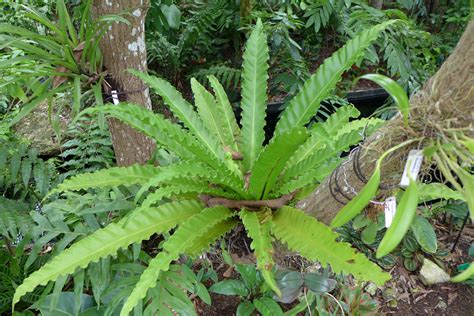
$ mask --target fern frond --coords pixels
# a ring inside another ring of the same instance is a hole
[[[58,185],[56,189],[52,190],[49,194],[67,191],[75,191],[93,188],[112,187],[123,185],[131,185],[135,184],[146,183],[149,179],[158,175],[161,169],[151,165],[133,165],[126,167],[114,167],[93,172],[76,175]]]
[[[327,120],[322,123],[315,124],[312,128],[317,125],[321,125],[325,131],[330,137],[334,137],[338,134],[339,130],[348,124],[350,119],[358,117],[361,113],[352,105],[346,105],[337,109],[335,113],[331,114]]]
[[[294,127],[303,126],[308,123],[311,117],[315,115],[319,108],[321,101],[325,99],[341,79],[342,73],[347,70],[355,63],[363,57],[365,51],[389,25],[396,21],[391,20],[373,27],[368,30],[364,31],[349,41],[322,64],[304,85],[300,92],[293,98],[283,113],[281,118],[277,124],[274,134],[280,134]]]
[[[200,255],[219,239],[234,228],[239,222],[233,219],[229,219],[218,223],[209,229],[204,236],[196,240],[194,244],[186,251],[186,254],[192,258],[194,258]]]
[[[337,158],[329,161],[310,170],[308,170],[304,173],[297,177],[289,180],[281,185],[273,196],[275,197],[290,193],[302,188],[308,185],[313,184],[320,182],[333,172],[336,167],[343,161]]]
[[[220,107],[217,107],[216,101],[211,93],[209,93],[195,78],[191,78],[191,88],[193,92],[195,101],[195,105],[197,109],[199,115],[204,124],[208,131],[215,135],[221,144],[224,148],[227,144],[227,143],[222,124],[222,118],[223,114]]]
[[[294,153],[288,161],[286,166],[286,170],[287,169],[295,165],[304,160],[312,155],[318,150],[324,150],[326,146],[326,141],[317,135],[311,134],[307,139]]]
[[[379,285],[383,284],[390,279],[390,274],[384,272],[374,263],[373,263],[362,254],[356,252],[348,243],[336,242],[338,235],[325,225],[301,211],[291,207],[285,206],[276,212],[273,219],[274,225],[272,230],[275,237],[287,244],[290,250],[298,251],[303,256],[311,260],[318,260],[324,267],[329,263],[335,273],[341,273],[352,274],[357,278],[367,281],[371,281]]]
[[[224,162],[220,161],[213,156],[187,131],[183,129],[178,125],[166,120],[163,116],[152,113],[141,106],[128,104],[123,104],[119,107],[113,106],[108,107],[104,106],[92,111],[103,111],[114,117],[143,132],[154,139],[168,149],[174,152],[186,160],[199,160],[204,162],[211,166],[223,176],[231,179],[235,186],[243,186],[243,180],[241,174],[238,174],[238,168],[230,158],[225,158]],[[236,171],[233,173],[229,174],[228,170]],[[223,164],[227,162],[227,167]]]
[[[151,260],[148,267],[141,276],[139,281],[130,295],[124,304],[120,314],[122,316],[127,316],[137,303],[146,296],[148,289],[155,287],[157,279],[161,271],[166,271],[172,261],[178,259],[179,255],[186,252],[193,244],[211,228],[218,223],[231,217],[234,213],[228,209],[223,207],[216,207],[212,208],[207,208],[196,214],[180,225],[173,235],[163,244],[163,251],[158,254],[155,258]]]
[[[237,88],[240,81],[241,73],[240,69],[233,68],[228,66],[224,64],[217,65],[211,66],[209,68],[201,69],[192,73],[191,75],[197,78],[201,83],[205,83],[206,77],[208,80],[210,76],[214,77],[227,88],[231,87],[232,85],[235,90]]]
[[[364,136],[368,136],[383,124],[386,121],[376,118],[360,118],[362,119],[355,120],[348,123],[343,126],[341,126],[336,135],[338,137],[342,135],[356,130],[362,132],[363,132]]]
[[[210,171],[214,171],[205,165],[205,164],[193,161],[185,161],[179,163],[170,165],[163,167],[159,167],[159,173],[149,179],[140,189],[135,195],[135,203],[137,203],[143,194],[148,191],[153,187],[156,187],[164,183],[173,184],[172,180],[180,178],[186,179],[188,181],[192,179],[198,179],[206,175]]]
[[[0,195],[0,236],[3,236],[15,239],[17,238],[19,233],[26,233],[31,232],[34,223],[31,217],[28,213],[29,208],[27,204],[20,201],[13,200],[5,198]]]
[[[242,110],[242,117],[241,122],[242,128],[241,133],[242,147],[242,151],[244,158],[244,167],[246,171],[251,169],[261,149],[265,136],[264,131],[266,111],[268,68],[268,62],[269,57],[268,48],[261,20],[259,19],[246,44],[246,48],[243,57],[242,84],[241,92],[242,96],[241,106]]]
[[[287,181],[290,179],[306,173],[307,171],[312,169],[323,163],[329,159],[329,158],[334,157],[335,151],[333,147],[329,144],[319,149],[317,147],[312,153],[308,151],[308,155],[305,159],[293,165],[288,167],[285,171],[282,177],[282,181]]]
[[[240,128],[238,125],[229,100],[222,86],[219,82],[215,76],[209,76],[208,79],[213,89],[218,106],[224,114],[223,117],[223,127],[226,131],[224,132],[227,138],[227,145],[234,150],[239,151],[240,133]]]
[[[45,285],[63,275],[73,273],[76,268],[84,268],[90,263],[108,255],[115,254],[118,249],[125,247],[133,243],[148,239],[152,234],[166,232],[202,210],[202,204],[196,201],[189,200],[165,204],[158,207],[133,212],[121,221],[117,223],[113,223],[80,240],[70,247],[62,252],[45,265],[39,270],[30,275],[16,290],[13,301],[13,306],[19,301],[21,297],[35,288],[40,285]]]
[[[142,204],[141,208],[146,209],[154,204],[159,202],[166,198],[171,198],[175,196],[192,193],[201,194],[201,193],[224,197],[231,199],[238,199],[240,195],[230,192],[226,191],[222,189],[210,187],[204,183],[197,182],[195,183],[183,184],[175,185],[171,185],[158,188],[155,192],[149,194]]]
[[[113,106],[103,106],[88,111],[100,111],[118,119],[148,136],[153,139],[159,144],[165,147],[169,150],[175,153],[182,158],[187,159],[196,157],[201,160],[209,163],[208,155],[204,149],[196,144],[195,138],[185,130],[178,125],[173,123],[166,119],[160,114],[153,113],[142,106],[131,104],[121,104],[121,107]]]
[[[224,151],[220,147],[215,137],[211,135],[209,131],[205,127],[202,121],[192,107],[170,83],[163,79],[142,73],[131,69],[130,72],[140,78],[157,92],[163,99],[173,112],[184,124],[206,149],[212,157],[221,162],[225,162],[224,155]]]
[[[261,272],[264,279],[271,288],[279,296],[281,296],[281,292],[277,285],[273,275],[274,260],[273,259],[273,250],[272,239],[270,234],[272,223],[271,219],[265,219],[262,222],[257,215],[257,213],[245,210],[240,210],[239,215],[249,236],[252,240],[250,247],[255,251],[255,256],[257,260],[257,267]],[[270,210],[267,212],[271,214]]]
[[[300,144],[304,142],[308,136],[308,134],[305,128],[296,128],[281,135],[275,136],[265,148],[260,153],[251,171],[249,191],[253,194],[256,199],[265,199],[273,187],[277,179],[284,167],[287,161],[293,154]]]

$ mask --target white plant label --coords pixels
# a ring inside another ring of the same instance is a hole
[[[397,203],[396,202],[396,198],[392,196],[386,199],[384,204],[385,222],[385,227],[388,228],[392,223],[393,219],[395,216]]]
[[[120,101],[119,102],[118,94],[116,90],[111,90],[111,94],[112,100],[114,105],[118,105]]]
[[[410,177],[414,180],[416,181],[418,175],[422,165],[423,157],[422,150],[410,150],[407,159],[400,183],[400,187],[404,188],[408,187],[410,179]]]

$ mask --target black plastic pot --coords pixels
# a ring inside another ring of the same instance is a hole
[[[346,99],[355,106],[361,113],[361,117],[367,117],[374,113],[377,109],[383,105],[389,96],[387,92],[383,89],[372,89],[368,90],[362,90],[349,92]],[[283,102],[268,103],[266,114],[266,121],[267,123],[265,127],[267,141],[272,135],[279,117],[283,109]],[[239,121],[240,122],[241,107],[233,107]]]

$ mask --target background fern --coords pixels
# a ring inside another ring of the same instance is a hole
[[[115,159],[107,123],[99,120],[97,116],[90,117],[86,116],[81,116],[74,125],[70,125],[69,129],[64,137],[68,139],[62,146],[62,151],[59,156],[65,161],[59,167],[67,171],[60,175],[65,178],[78,173],[89,172],[95,171],[104,168],[108,168],[114,165]]]

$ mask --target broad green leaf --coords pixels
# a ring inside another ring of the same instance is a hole
[[[270,142],[261,152],[252,169],[249,189],[251,194],[257,199],[266,199],[276,182],[278,176],[279,176],[288,160],[293,154],[300,144],[304,142],[308,136],[307,131],[303,128],[295,128],[295,129],[275,137]]]
[[[378,229],[378,224],[372,221],[365,227],[361,234],[361,238],[364,243],[368,245],[370,245],[373,243],[374,243],[377,233]]]
[[[266,282],[275,293],[279,296],[281,296],[281,292],[277,285],[273,275],[273,269],[275,264],[273,258],[273,247],[270,233],[272,222],[268,219],[262,223],[255,212],[245,210],[241,210],[239,214],[241,218],[248,235],[252,240],[250,247],[255,251],[255,256],[257,260],[257,266]]]
[[[392,223],[385,234],[377,250],[376,255],[377,258],[381,258],[391,252],[400,242],[403,238],[410,227],[416,214],[419,198],[417,186],[414,180],[410,178],[410,182],[400,201],[394,218]]]
[[[386,90],[394,100],[402,114],[405,124],[405,126],[408,126],[409,112],[409,100],[407,95],[403,88],[395,81],[390,78],[383,75],[377,74],[366,74],[358,78],[360,79],[364,79],[372,81],[376,83]]]
[[[223,295],[237,295],[242,297],[246,297],[249,293],[247,288],[243,282],[239,280],[224,280],[219,282],[212,285],[209,289],[209,291],[215,293]]]
[[[17,287],[13,300],[13,306],[18,302],[23,295],[34,290],[38,285],[45,285],[50,281],[56,280],[60,276],[73,273],[76,268],[85,268],[89,263],[94,262],[101,258],[115,253],[119,249],[140,241],[148,239],[152,234],[166,232],[178,224],[184,221],[201,210],[203,205],[196,201],[181,201],[165,204],[156,208],[151,208],[137,212],[132,212],[130,216],[120,222],[111,224],[82,239],[67,249],[63,251],[46,264],[39,270],[35,272],[25,279],[21,285]]]
[[[241,92],[242,96],[241,107],[242,109],[241,130],[242,152],[244,159],[243,163],[246,171],[251,170],[257,157],[260,152],[265,136],[264,130],[266,110],[268,69],[267,62],[269,58],[268,49],[266,38],[261,20],[259,19],[247,42],[243,57],[242,83]]]
[[[255,308],[254,304],[248,301],[242,301],[238,306],[236,312],[236,316],[251,316]]]
[[[281,308],[276,301],[269,297],[264,297],[253,300],[253,303],[262,316],[282,316],[283,312]]]
[[[311,260],[317,260],[325,267],[328,263],[335,273],[340,273],[353,274],[356,278],[367,281],[371,281],[379,285],[383,284],[390,279],[390,275],[382,271],[378,266],[367,259],[363,254],[358,253],[347,243],[335,242],[339,235],[323,224],[299,210],[288,206],[285,206],[275,212],[273,219],[273,227],[272,231],[275,237],[281,241],[287,244],[290,250],[297,251],[303,256]]]
[[[314,273],[307,273],[304,278],[305,282],[305,284],[312,292],[320,294],[325,293],[327,293],[333,290],[337,284],[336,280],[330,279],[326,276]]]
[[[311,118],[317,113],[321,102],[327,97],[341,79],[342,73],[349,69],[354,64],[362,59],[364,52],[377,38],[382,31],[395,22],[394,20],[390,20],[362,32],[352,39],[347,42],[342,48],[337,51],[329,58],[327,58],[314,74],[305,83],[303,87],[300,91],[291,101],[283,113],[281,118],[277,124],[274,134],[280,134],[295,127],[301,127],[308,123]]]
[[[433,227],[426,218],[417,215],[411,225],[411,229],[417,241],[423,249],[425,251],[429,253],[436,253],[437,249],[437,239],[436,234]]]
[[[420,199],[420,202],[433,200],[438,199],[444,199],[448,200],[451,199],[456,200],[460,200],[464,201],[465,199],[462,192],[456,191],[451,189],[444,184],[440,183],[432,183],[428,184],[420,183],[417,185],[418,187]]]

